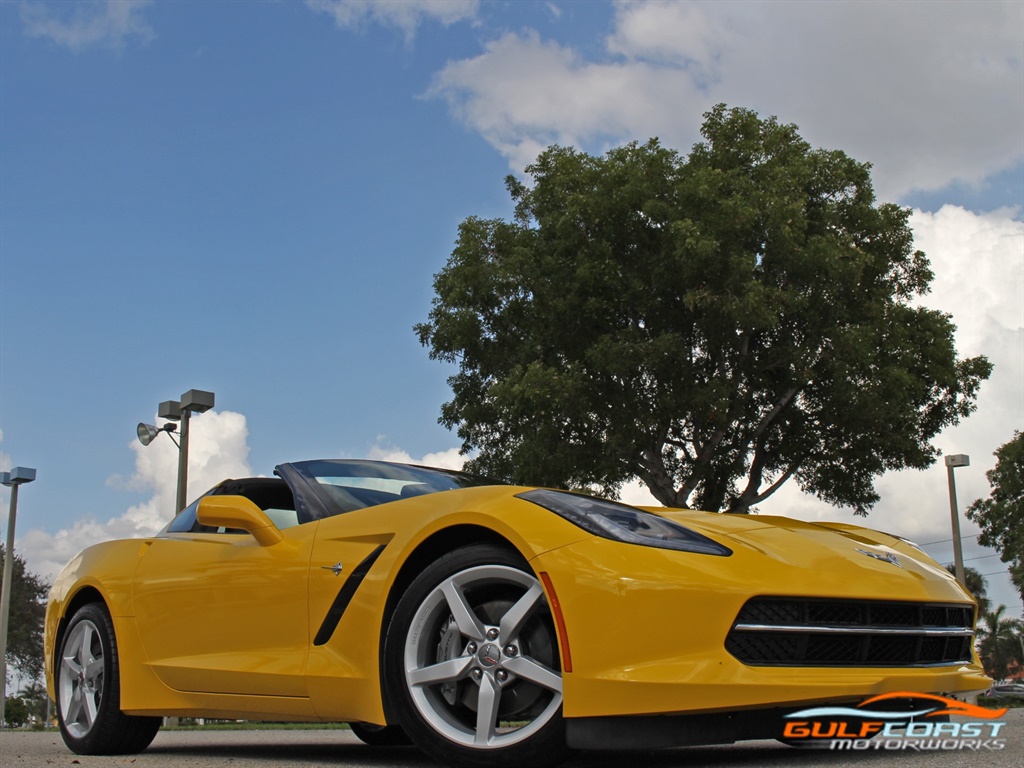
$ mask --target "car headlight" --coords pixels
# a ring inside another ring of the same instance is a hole
[[[534,503],[557,514],[594,535],[621,542],[694,553],[727,556],[733,554],[730,549],[669,519],[617,502],[567,492],[543,489],[537,489],[517,494],[517,497]]]

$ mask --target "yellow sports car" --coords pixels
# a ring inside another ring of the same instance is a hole
[[[811,524],[784,518],[639,508],[564,491],[496,485],[458,472],[374,461],[320,460],[279,465],[274,478],[227,479],[179,514],[162,532],[152,538],[112,541],[88,548],[69,563],[52,587],[46,618],[46,670],[65,743],[78,754],[130,753],[146,748],[164,716],[351,723],[357,736],[372,744],[414,743],[445,764],[490,767],[555,765],[574,749],[652,748],[781,736],[784,715],[816,704],[854,704],[875,695],[901,691],[960,694],[990,687],[973,651],[975,603],[945,570],[904,539],[854,526]]]

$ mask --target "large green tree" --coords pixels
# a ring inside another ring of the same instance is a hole
[[[24,677],[33,680],[38,679],[43,670],[43,629],[45,614],[45,602],[49,588],[40,578],[27,570],[24,560],[15,551],[12,567],[12,586],[8,629],[7,662],[9,668],[16,670]],[[0,566],[6,556],[5,547],[0,543]],[[2,582],[3,571],[0,567],[0,586]]]
[[[661,504],[745,513],[792,478],[807,492],[864,514],[878,499],[873,480],[886,470],[928,467],[938,454],[930,439],[971,412],[979,384],[991,371],[986,358],[957,359],[950,316],[917,305],[933,277],[927,258],[913,249],[908,210],[875,203],[869,167],[838,151],[814,150],[792,126],[720,105],[706,115],[702,140],[686,158],[652,140],[623,146],[600,157],[552,146],[527,169],[533,183],[506,180],[516,208],[512,221],[469,218],[461,224],[455,250],[434,281],[436,295],[428,320],[415,328],[433,358],[458,365],[440,421],[459,433],[472,470],[530,484],[601,487],[610,494],[632,477],[642,480]]]
[[[1009,564],[1011,577],[1019,593],[1024,601],[1024,433],[1015,432],[1014,437],[995,451],[997,463],[986,475],[992,489],[989,498],[976,500],[967,508],[967,516],[981,527],[982,532],[978,539],[981,544],[998,550],[1002,561]]]

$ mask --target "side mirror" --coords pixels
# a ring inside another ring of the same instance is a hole
[[[270,546],[283,540],[283,536],[279,530],[262,510],[250,500],[242,496],[232,495],[220,495],[201,498],[197,510],[197,519],[201,525],[245,530],[253,536],[261,546]]]

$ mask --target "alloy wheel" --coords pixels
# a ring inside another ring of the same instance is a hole
[[[523,741],[542,729],[558,713],[562,700],[562,682],[556,638],[542,587],[533,575],[505,565],[478,565],[449,576],[427,594],[412,617],[404,642],[404,676],[413,704],[427,724],[445,738],[463,746],[487,750],[500,749]]]
[[[68,731],[74,738],[82,738],[88,734],[96,721],[104,693],[104,649],[99,630],[92,621],[82,620],[74,626],[64,646],[63,656],[60,662],[58,694],[62,717]]]

